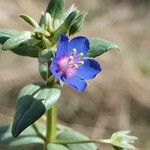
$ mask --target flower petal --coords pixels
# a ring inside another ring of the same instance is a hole
[[[81,78],[82,79],[86,80],[93,79],[97,74],[101,72],[102,68],[101,70],[101,67],[98,62],[92,59],[84,59],[84,64],[80,66],[79,67],[76,73],[76,76]]]
[[[76,49],[77,51],[77,53],[82,53],[86,56],[88,52],[89,48],[90,50],[89,44],[90,46],[89,41],[86,37],[79,36],[74,38],[69,42],[68,49],[71,53],[73,49]]]
[[[69,85],[74,89],[78,91],[79,92],[80,92],[84,91],[87,86],[87,83],[80,79],[81,78],[74,77],[70,77],[72,78],[68,78],[64,79],[64,82]]]
[[[59,80],[61,80],[61,74],[58,70],[57,63],[54,59],[51,64],[50,68],[49,68],[53,75]]]
[[[66,78],[60,74],[62,73],[58,71],[58,69],[57,65],[55,61],[52,61],[52,63],[50,67],[50,70],[53,74],[58,80],[61,80],[65,83],[69,85],[74,89],[80,92],[84,91],[87,85],[88,84],[79,78],[75,77],[70,77]]]
[[[69,38],[67,36],[63,35],[61,35],[57,46],[56,59],[60,58],[61,56],[66,55],[67,57],[68,51],[68,44]]]

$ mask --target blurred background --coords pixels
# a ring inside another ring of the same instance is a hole
[[[114,42],[119,45],[121,51],[112,51],[100,56],[97,60],[100,62],[103,69],[102,73],[92,81],[91,80],[85,93],[78,93],[65,85],[62,92],[63,94],[59,103],[59,117],[60,121],[79,131],[88,135],[94,138],[108,138],[114,132],[121,130],[131,130],[133,134],[139,137],[139,140],[135,143],[139,150],[150,150],[150,40],[150,0],[70,0],[66,0],[66,9],[73,3],[82,10],[88,11],[88,16],[85,24],[80,34],[93,37],[100,37]],[[38,63],[36,59],[18,56],[8,51],[4,52],[0,51],[0,123],[1,125],[9,123],[12,121],[15,110],[16,96],[20,89],[27,84],[37,80],[41,80],[38,71]],[[19,14],[24,13],[30,15],[38,21],[42,11],[45,10],[48,0],[0,0],[0,28],[6,28],[20,30],[20,31],[31,29],[26,23],[19,18]],[[111,148],[100,146],[104,149],[111,150]]]

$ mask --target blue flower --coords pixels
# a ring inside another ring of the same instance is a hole
[[[50,68],[50,70],[57,79],[61,80],[65,83],[69,85],[76,90],[80,92],[85,90],[85,89],[87,86],[86,80],[89,80],[94,78],[101,70],[101,68],[98,62],[92,59],[86,58],[86,56],[88,52],[90,47],[88,46],[90,45],[88,39],[85,37],[80,36],[76,37],[69,41],[69,39],[67,36],[63,35],[61,35],[57,46],[57,51],[54,58],[53,59]]]

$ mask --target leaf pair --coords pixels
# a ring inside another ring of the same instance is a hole
[[[38,84],[30,84],[26,86],[19,92],[19,94],[17,98],[17,105],[16,109],[17,109],[14,119],[12,129],[12,134],[15,138],[16,137],[26,128],[32,124],[37,120],[47,111],[56,103],[60,96],[60,90],[56,88],[44,87],[44,85]]]
[[[13,149],[15,149],[20,146],[23,148],[23,146],[28,146],[26,145],[34,144],[37,149],[41,147],[44,143],[44,141],[39,137],[38,136],[33,127],[33,126],[28,127],[20,136],[14,139],[11,135],[11,128],[8,126],[1,126],[0,129],[0,145],[3,145]],[[97,150],[97,146],[96,145],[92,143],[76,144],[67,144],[61,145],[63,144],[56,144],[52,143],[47,145],[47,149],[50,150]],[[67,127],[65,127],[58,132],[57,139],[59,141],[81,141],[88,140],[90,139],[86,136],[71,129]],[[41,132],[44,136],[46,133],[46,128],[44,124],[42,123],[38,123],[37,126],[39,128],[40,134]]]
[[[34,57],[38,57],[39,55],[40,48],[36,45],[40,43],[40,42],[41,41],[37,40],[31,38],[31,33],[29,32],[25,32],[21,33],[14,30],[12,30],[0,29],[0,43],[3,44],[7,39],[7,42],[3,45],[3,49],[9,49],[13,52],[19,55],[26,56]],[[97,38],[89,38],[90,44],[90,50],[88,54],[88,57],[95,57],[99,56],[108,51],[114,49],[119,49],[117,45],[114,43],[103,39]],[[65,32],[67,30],[63,27],[60,27],[59,30],[61,30]],[[52,38],[52,40],[58,38],[59,35],[56,35],[58,36]],[[17,47],[18,46],[20,47]]]

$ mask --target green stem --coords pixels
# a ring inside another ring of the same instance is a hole
[[[111,144],[109,139],[95,140],[90,139],[92,140],[88,140],[74,141],[66,141],[62,140],[62,141],[59,140],[53,141],[53,143],[58,144],[79,144],[90,143],[103,144]]]
[[[34,129],[38,136],[44,140],[45,142],[46,139],[45,138],[39,130],[36,124],[34,124],[32,125]]]
[[[46,142],[46,146],[48,143],[52,143],[55,139],[56,141],[56,131],[57,117],[57,105],[55,104],[47,113],[47,127]]]

